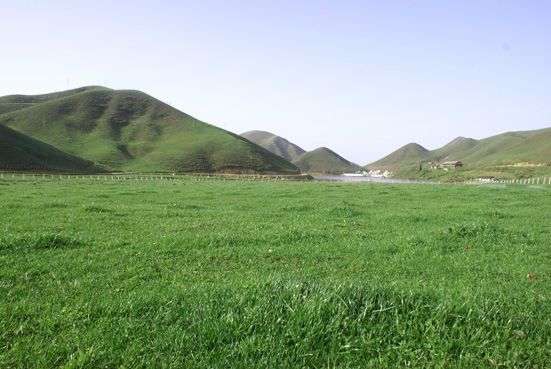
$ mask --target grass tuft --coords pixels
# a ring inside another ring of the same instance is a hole
[[[85,245],[83,241],[80,237],[70,236],[61,234],[47,233],[31,233],[33,234],[11,235],[13,234],[4,235],[0,235],[0,250],[19,251],[29,252],[34,250],[55,249],[62,249],[83,247]]]

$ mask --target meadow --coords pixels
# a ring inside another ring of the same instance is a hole
[[[459,185],[441,185],[213,180],[183,178],[178,181],[115,180],[1,179],[0,189],[0,368],[119,368],[174,367],[213,368],[337,367],[508,368],[542,368],[551,366],[551,188],[493,188]]]

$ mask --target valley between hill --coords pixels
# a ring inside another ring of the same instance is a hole
[[[506,179],[551,175],[551,128],[529,131],[508,132],[479,140],[459,136],[441,148],[429,150],[416,143],[407,144],[375,162],[362,166],[352,163],[328,148],[322,147],[308,152],[287,139],[265,131],[250,131],[239,135],[205,123],[142,92],[131,90],[116,90],[95,86],[90,86],[72,90],[40,95],[12,95],[0,97],[0,169],[81,172],[119,171],[130,172],[151,172],[261,174],[278,174],[297,175],[301,172],[334,175],[375,170],[390,171],[395,178],[458,181],[484,176]],[[463,165],[454,171],[440,170],[445,161],[459,161]]]

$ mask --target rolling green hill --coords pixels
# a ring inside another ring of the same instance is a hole
[[[90,162],[63,152],[47,144],[24,135],[5,126],[0,125],[0,169],[7,170],[45,170],[69,172],[98,172],[102,171]]]
[[[459,161],[465,164],[488,166],[493,165],[512,165],[520,162],[532,164],[551,164],[551,128],[528,131],[508,132],[479,140],[461,137],[455,139],[441,148],[429,151],[416,144],[410,144],[406,145],[387,156],[373,163],[366,165],[366,168],[395,170],[401,167],[430,162]]]
[[[200,121],[142,92],[130,90],[114,90],[93,86],[62,92],[35,96],[13,95],[0,98],[0,123],[30,137],[44,142],[67,153],[96,163],[106,170],[117,170],[143,172],[152,171],[211,171],[234,172],[275,172],[298,173],[298,169],[287,161],[237,135]]]
[[[530,136],[507,148],[485,158],[485,162],[493,162],[512,163],[514,164],[522,162],[527,163],[542,163],[551,164],[551,130],[546,130]]]
[[[478,145],[479,141],[469,138],[462,137],[458,137],[441,148],[434,150],[433,152],[439,159],[441,161],[455,160],[455,158],[472,149]]]
[[[382,169],[387,170],[394,170],[404,165],[420,163],[422,162],[437,161],[438,157],[434,153],[415,143],[410,143],[393,152],[387,156],[375,162],[365,166],[367,169],[374,170]]]
[[[429,151],[416,144],[408,144],[382,159],[366,166],[369,169],[382,169],[394,171],[394,176],[398,178],[452,181],[459,181],[484,175],[504,179],[527,178],[537,176],[548,176],[551,165],[551,127],[539,130],[508,132],[479,140],[459,137],[439,149]],[[465,165],[461,168],[453,171],[434,170],[440,164],[446,161],[460,161]]]
[[[11,95],[0,97],[0,114],[25,108],[41,103],[66,97],[82,92],[90,90],[110,90],[105,88],[97,86],[91,86],[87,87],[83,87],[71,90],[64,91],[40,95]]]
[[[255,130],[243,133],[241,136],[277,155],[289,161],[291,161],[300,155],[306,152],[305,150],[281,137],[268,132]]]
[[[537,151],[549,151],[551,148],[551,141],[544,139],[549,137],[550,129],[528,131],[508,132],[480,140],[479,144],[461,154],[461,161],[467,164],[473,163],[494,164],[513,164],[520,161],[535,163],[542,163],[551,162],[551,157],[543,155],[536,154]],[[538,136],[543,137],[543,139],[537,140]],[[538,147],[533,146],[537,144]]]
[[[242,136],[275,154],[282,157],[291,162],[304,172],[314,173],[333,174],[339,175],[345,173],[351,173],[365,170],[365,168],[350,162],[328,148],[322,147],[310,152],[307,152],[298,146],[281,137],[265,131],[250,131],[242,134]]]
[[[329,174],[333,174],[337,175],[364,170],[364,168],[348,161],[329,149],[324,147],[322,147],[311,151],[304,153],[293,160],[292,163],[304,172]]]

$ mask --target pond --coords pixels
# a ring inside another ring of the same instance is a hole
[[[432,184],[444,184],[446,183],[438,182],[418,181],[393,179],[377,177],[370,177],[356,176],[352,177],[346,176],[311,176],[317,180],[335,181],[346,182],[362,182],[366,181],[370,182],[393,183],[409,183]]]

